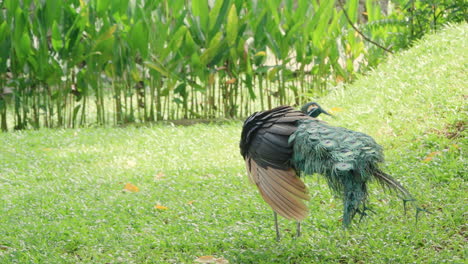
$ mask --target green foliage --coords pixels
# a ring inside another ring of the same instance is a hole
[[[364,65],[374,55],[366,49],[361,39],[351,34],[340,34],[350,29],[334,6],[334,1],[233,1],[170,1],[67,1],[48,0],[44,1],[3,1],[0,5],[4,12],[0,12],[0,85],[14,91],[9,98],[1,98],[0,111],[7,114],[0,115],[3,130],[31,127],[70,127],[152,121],[164,119],[211,117],[234,117],[246,115],[259,107],[255,99],[261,98],[261,107],[293,102],[299,103],[307,92],[323,91],[331,79],[352,80],[356,70],[354,64]],[[348,6],[355,17],[357,0]],[[368,58],[357,63],[356,59],[363,55]],[[340,46],[348,46],[345,52]]]
[[[467,25],[444,29],[440,34],[427,36],[413,48],[391,58],[368,75],[361,77],[346,90],[337,90],[320,100],[322,107],[333,111],[337,119],[327,118],[327,122],[368,133],[383,145],[387,163],[386,171],[402,182],[431,214],[420,215],[418,224],[410,210],[404,215],[401,202],[394,195],[379,191],[377,186],[370,186],[371,196],[370,204],[375,213],[346,232],[341,227],[341,203],[326,189],[325,182],[313,177],[305,179],[313,197],[308,204],[311,214],[303,223],[302,237],[293,240],[295,223],[280,218],[281,232],[286,234],[280,242],[276,242],[271,211],[248,180],[238,146],[242,122],[188,126],[159,125],[150,127],[55,129],[43,129],[36,131],[20,131],[0,134],[0,202],[0,263],[192,263],[201,256],[212,255],[218,258],[223,257],[233,263],[460,263],[466,258],[466,147],[468,135],[465,128],[467,117],[463,94],[467,86],[465,49]],[[139,187],[139,192],[130,192],[123,190],[127,182]]]
[[[448,23],[454,23],[467,22],[468,18],[468,2],[461,0],[431,0],[427,1],[410,0],[404,6],[404,10],[403,14],[409,19],[408,29],[410,30],[410,40],[413,41],[420,38],[428,32],[432,32],[438,29]]]
[[[383,50],[365,41],[354,30],[345,18],[344,13],[370,38],[387,47],[401,48],[408,44],[407,2],[397,3],[385,17],[378,1],[366,1],[367,22],[359,13],[359,1],[347,1],[344,10],[339,9],[336,1],[277,0],[273,1],[241,1],[237,0],[217,1],[200,0],[110,1],[99,0],[81,1],[36,0],[32,1],[2,1],[0,17],[0,86],[11,90],[12,94],[0,97],[1,130],[47,127],[73,127],[184,118],[241,117],[254,111],[280,104],[292,104],[299,105],[309,97],[326,94],[329,87],[354,80],[356,75],[378,64],[385,55]],[[437,21],[432,28],[437,28],[440,23],[463,20],[466,5],[450,5],[448,1],[437,5]],[[418,12],[411,16],[415,24],[428,25],[422,19],[427,17],[429,8],[436,5],[414,0]],[[423,26],[419,32],[426,31],[427,26]],[[414,36],[422,35],[412,31]]]

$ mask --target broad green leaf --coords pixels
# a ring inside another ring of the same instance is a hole
[[[117,1],[120,2],[117,4],[115,0],[110,0],[109,3],[111,7],[113,7],[112,11],[115,13],[119,13],[122,15],[126,15],[127,11],[129,7],[129,0],[121,0]]]
[[[269,32],[265,31],[265,34],[267,38],[270,45],[268,46],[270,47],[277,58],[282,59],[281,57],[281,53],[282,54],[277,42],[276,41]]]
[[[222,44],[223,33],[220,30],[213,38],[210,42],[209,47],[201,54],[200,59],[203,65],[207,65],[216,55],[218,51]]]
[[[273,81],[275,80],[277,76],[276,76],[278,72],[280,69],[280,67],[274,67],[268,72],[268,76],[267,77],[269,81]]]
[[[198,52],[199,48],[198,46],[193,39],[191,34],[189,30],[187,30],[185,34],[185,39],[184,44],[185,50],[184,48],[184,53],[188,54],[192,54],[196,52]]]
[[[0,42],[6,40],[7,36],[10,34],[9,29],[9,27],[7,25],[7,21],[3,21],[0,25]]]
[[[375,21],[380,20],[382,16],[382,12],[381,12],[379,3],[374,1],[375,0],[366,0],[366,10],[367,14],[368,22],[372,22]]]
[[[220,29],[223,24],[230,5],[230,1],[228,0],[225,0],[221,1],[215,1],[215,5],[213,8],[210,12],[209,18],[210,22],[210,32],[209,36],[211,37],[215,35]]]
[[[169,45],[171,51],[176,52],[178,52],[178,50],[182,44],[183,41],[187,31],[187,27],[183,25],[171,36],[171,41]]]
[[[236,42],[238,31],[238,19],[236,6],[233,4],[231,7],[228,15],[226,28],[227,40],[229,46],[234,46]]]
[[[140,20],[132,27],[129,36],[130,37],[128,41],[131,43],[133,48],[138,50],[143,58],[146,58],[148,53],[148,31],[146,26],[144,25],[142,20]]]
[[[11,13],[10,14],[14,13],[17,9],[19,4],[20,4],[20,1],[16,0],[4,0],[4,5],[6,8],[7,12]]]
[[[174,93],[178,93],[179,94],[184,98],[186,98],[188,96],[186,88],[186,83],[182,83],[180,84],[174,89]]]
[[[106,12],[109,10],[110,4],[110,0],[96,0],[96,9],[98,13],[102,14]],[[112,2],[113,5],[116,5],[114,4],[116,3]],[[114,1],[117,2],[119,1]]]
[[[45,20],[47,28],[52,26],[54,22],[59,21],[60,21],[60,17],[62,16],[61,11],[62,13],[63,3],[65,1],[59,0],[47,0],[45,4]]]
[[[201,61],[200,56],[199,56],[195,53],[194,52],[191,56],[191,65],[192,65],[194,69],[191,70],[198,72],[196,69],[198,69],[203,66]]]
[[[109,39],[113,37],[113,35],[117,28],[117,26],[115,23],[114,25],[104,32],[98,37],[97,42],[103,41]]]
[[[250,98],[252,99],[250,100],[255,100],[256,98],[256,96],[253,85],[253,79],[251,74],[246,74],[245,77],[245,83],[248,88]]]
[[[278,11],[279,6],[280,2],[281,1],[275,0],[269,0],[265,1],[267,3],[270,13],[270,14],[273,18],[277,26],[279,26],[281,21],[280,22],[280,17]]]
[[[208,1],[206,0],[192,0],[192,12],[194,16],[198,17],[199,21],[200,21],[200,25],[203,31],[206,32],[208,31],[208,20],[209,10]]]
[[[220,11],[224,3],[229,2],[231,1],[229,0],[225,0],[227,1],[214,1],[214,5],[209,12],[208,18],[209,20],[209,28],[210,32],[212,32],[214,27],[217,26],[221,26],[216,24],[218,24],[218,22],[221,24],[222,24],[223,21],[216,21],[219,16]]]
[[[14,20],[15,22],[15,26],[13,30],[12,31],[14,38],[14,42],[16,43],[20,43],[23,36],[23,34],[26,30],[25,27],[26,23],[26,19],[23,12],[20,8],[17,8],[15,12]]]
[[[63,47],[63,42],[61,33],[56,21],[54,21],[52,27],[52,45],[55,51],[60,51]]]
[[[183,101],[179,98],[173,98],[173,102],[175,102],[177,104],[182,105],[183,103]]]
[[[17,51],[19,56],[25,58],[31,53],[31,40],[28,32],[24,32],[22,35]]]
[[[78,113],[81,107],[81,104],[80,104],[76,106],[75,106],[73,110],[73,113],[72,118],[74,124],[76,121],[76,119],[78,115]]]
[[[155,70],[160,73],[160,74],[164,76],[169,77],[171,76],[170,72],[164,67],[157,62],[151,62],[147,61],[146,60],[145,65]]]
[[[348,0],[347,3],[348,4],[344,7],[348,10],[346,10],[350,19],[354,24],[357,23],[358,13],[359,4],[359,0]]]

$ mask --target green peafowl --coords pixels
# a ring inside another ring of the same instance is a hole
[[[277,213],[288,219],[294,219],[298,221],[296,236],[300,236],[300,221],[306,217],[308,210],[303,201],[310,199],[307,188],[299,177],[301,172],[308,175],[316,173],[323,175],[332,191],[342,197],[344,205],[343,218],[343,226],[347,228],[357,213],[363,216],[367,214],[366,199],[368,195],[367,184],[369,180],[376,180],[384,187],[394,190],[401,195],[405,202],[413,200],[411,194],[398,182],[379,168],[379,164],[384,161],[382,149],[370,136],[344,128],[331,126],[314,118],[323,113],[330,115],[315,102],[310,102],[303,106],[300,111],[296,110],[289,106],[281,106],[267,111],[257,112],[248,117],[244,123],[240,143],[241,154],[246,162],[246,166],[250,180],[257,185],[262,197],[272,208],[274,212],[276,233],[278,241],[280,236],[277,221]]]

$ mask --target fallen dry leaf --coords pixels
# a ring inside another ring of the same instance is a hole
[[[166,210],[169,208],[165,206],[164,206],[157,204],[159,205],[157,205],[153,207],[159,210]]]
[[[0,245],[0,250],[6,251],[10,249],[10,247],[4,245]]]
[[[213,256],[202,256],[194,260],[194,262],[201,263],[210,263],[223,264],[227,264],[230,262],[222,257],[218,258],[217,258]]]
[[[440,151],[436,151],[429,153],[423,160],[423,162],[427,163],[431,161],[433,158],[435,156],[441,153]]]
[[[162,172],[159,172],[157,175],[156,173],[155,180],[160,180],[165,177],[165,174]]]
[[[192,200],[186,203],[189,205],[192,205],[195,201],[196,200]]]
[[[342,112],[343,110],[343,108],[339,107],[332,107],[329,111],[333,114],[335,113]]]
[[[130,168],[135,167],[137,163],[135,160],[127,160],[127,166]]]
[[[133,192],[139,192],[139,188],[136,186],[130,183],[126,183],[128,184],[125,184],[124,189],[124,191]]]
[[[342,76],[338,75],[337,77],[336,75],[335,81],[338,83],[344,82],[345,80],[346,79]]]
[[[429,163],[427,162],[430,162],[433,158],[434,157],[429,157],[429,156],[425,158],[424,157],[423,162]]]

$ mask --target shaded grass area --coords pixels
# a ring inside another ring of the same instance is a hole
[[[395,176],[418,198],[420,206],[430,210],[433,214],[422,214],[416,225],[413,207],[404,215],[402,203],[397,197],[381,191],[377,185],[371,186],[371,206],[375,213],[345,232],[341,227],[342,202],[331,195],[324,180],[314,175],[305,179],[311,192],[310,215],[303,223],[303,236],[293,240],[295,223],[281,218],[280,225],[284,237],[280,243],[275,241],[272,212],[261,199],[256,189],[249,184],[238,148],[241,126],[240,122],[211,125],[167,126],[28,131],[0,134],[0,263],[191,263],[200,256],[210,255],[237,263],[460,263],[466,258],[468,197],[466,162],[466,106],[467,86],[466,75],[468,62],[466,52],[468,26],[464,24],[427,37],[410,50],[391,58],[372,73],[363,77],[345,91],[338,90],[320,101],[324,108],[334,108],[337,119],[326,118],[327,122],[368,133],[384,146],[387,159],[385,170]],[[123,190],[127,182],[137,186],[140,192],[130,192]]]

